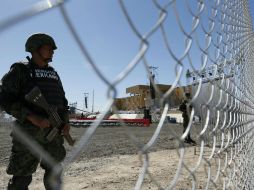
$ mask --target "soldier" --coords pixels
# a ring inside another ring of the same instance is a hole
[[[66,123],[63,129],[62,134],[69,134],[68,115],[68,103],[59,77],[56,71],[49,64],[52,60],[54,52],[57,48],[55,43],[52,37],[46,34],[38,33],[30,36],[27,40],[25,46],[26,51],[31,53],[32,57],[31,60],[28,56],[28,63],[23,63],[19,62],[12,65],[9,72],[3,76],[0,92],[0,101],[1,109],[5,110],[6,112],[16,118],[16,127],[20,127],[20,129],[34,139],[52,158],[59,164],[65,157],[66,153],[65,147],[63,146],[64,140],[61,134],[57,134],[53,141],[48,142],[45,137],[52,128],[49,122],[49,117],[45,111],[38,107],[33,105],[25,100],[25,95],[31,91],[35,86],[39,87],[42,93],[49,104],[57,107],[57,111],[62,120]],[[37,157],[24,145],[20,142],[13,132],[12,135],[12,150],[7,169],[7,174],[13,175],[8,184],[8,190],[28,190],[28,187],[32,180],[32,175],[36,170],[39,163],[45,171],[44,178],[44,185],[47,190],[51,190],[52,188],[49,179],[52,169],[44,162]]]
[[[191,93],[187,93],[185,94],[186,98],[181,104],[179,109],[184,113],[182,113],[183,121],[183,133],[185,132],[188,126],[191,110],[192,108],[190,104],[189,106],[190,94]],[[196,142],[191,138],[190,131],[184,141],[186,143],[192,144],[196,144]]]

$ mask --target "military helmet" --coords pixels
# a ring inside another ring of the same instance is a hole
[[[25,49],[27,52],[31,52],[31,54],[34,50],[35,51],[43,45],[51,45],[53,49],[53,50],[57,49],[56,45],[53,38],[50,36],[46,34],[42,33],[36,33],[38,34],[34,34],[30,36],[27,40],[25,45]]]

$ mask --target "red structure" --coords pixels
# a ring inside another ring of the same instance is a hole
[[[120,126],[124,125],[131,126],[142,127],[146,127],[150,126],[150,122],[149,119],[104,119],[100,124],[100,126]],[[91,125],[96,119],[97,118],[83,118],[79,117],[79,118],[72,119],[71,118],[69,123],[73,126],[80,127],[86,127]]]

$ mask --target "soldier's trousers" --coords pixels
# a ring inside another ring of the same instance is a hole
[[[189,121],[189,117],[187,115],[183,115],[183,134],[185,132],[188,126]],[[186,140],[190,140],[191,139],[190,132],[189,132],[186,138]]]
[[[37,155],[20,141],[16,133],[12,133],[12,147],[11,154],[8,167],[7,168],[7,174],[14,176],[9,182],[8,189],[13,190],[24,190],[28,189],[28,187],[32,180],[32,175],[36,170],[39,163],[43,169],[45,169],[44,181],[44,185],[47,190],[51,189],[48,181],[52,168]],[[41,129],[32,125],[28,126],[14,126],[19,127],[26,133],[36,141],[40,146],[42,148],[53,158],[56,163],[60,163],[64,158],[66,154],[65,149],[63,145],[64,141],[62,135],[57,135],[53,141],[51,142],[46,141],[46,135],[49,129],[45,130],[46,129]]]

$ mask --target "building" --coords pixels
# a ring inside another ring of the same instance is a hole
[[[118,98],[115,99],[115,106],[116,106],[118,110],[131,111],[129,110],[139,111],[143,110],[145,108],[155,107],[156,108],[161,108],[160,101],[161,97],[171,88],[171,85],[160,84],[156,84],[156,86],[159,92],[158,93],[156,89],[155,92],[155,99],[151,99],[151,89],[149,85],[137,85],[126,88],[126,93],[130,95],[128,97]],[[179,87],[176,87],[172,92],[168,98],[167,101],[169,104],[171,108],[178,108],[178,107],[181,102],[183,98],[184,89]]]

